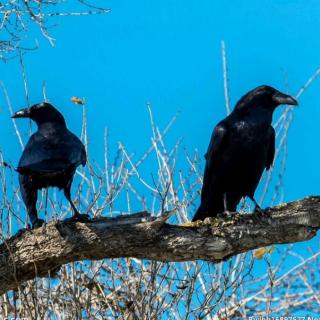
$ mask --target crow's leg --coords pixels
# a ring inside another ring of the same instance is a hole
[[[249,196],[250,200],[255,204],[255,209],[253,210],[257,213],[261,215],[264,214],[264,211],[257,202],[254,198],[254,196]]]
[[[32,228],[38,228],[42,226],[44,222],[44,220],[40,219],[38,219],[36,206],[37,198],[37,190],[33,184],[32,182],[32,178],[30,176],[26,175],[21,175],[20,173],[19,178],[20,190],[22,198],[25,204],[29,218],[31,222]]]
[[[48,190],[46,187],[45,192],[45,217],[47,217],[47,213],[48,201]]]
[[[71,199],[71,183],[72,182],[68,183],[66,187],[64,189],[64,194],[66,198],[71,206],[74,213],[74,216],[76,216],[80,215],[79,211],[76,208],[74,204]]]
[[[228,197],[227,193],[223,193],[223,200],[224,214],[228,215],[226,216],[231,216],[231,211],[229,211],[228,201]]]
[[[86,221],[90,219],[89,215],[85,214],[80,214],[78,210],[76,208],[74,204],[71,199],[71,186],[72,180],[71,178],[64,189],[64,194],[66,198],[70,204],[74,213],[73,219],[79,221]]]
[[[223,195],[223,199],[224,211],[227,212],[228,211],[227,200],[227,195],[225,192]]]
[[[239,193],[235,192],[227,192],[223,194],[223,201],[225,213],[229,214],[227,215],[233,215],[231,214],[237,211],[237,206],[239,203],[242,197]]]

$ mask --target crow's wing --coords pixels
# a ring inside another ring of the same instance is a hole
[[[202,199],[209,196],[210,197],[212,196],[213,178],[213,172],[212,170],[224,151],[224,146],[226,138],[227,133],[227,129],[225,125],[221,121],[215,128],[212,134],[208,149],[206,155],[205,153],[206,163],[205,170],[203,180],[202,195]]]
[[[201,192],[201,205],[198,210],[194,218],[194,220],[206,217],[207,216],[213,216],[217,213],[223,211],[223,199],[221,196],[221,192],[217,190],[219,183],[216,179],[214,168],[219,169],[219,159],[223,153],[225,149],[225,143],[228,130],[226,125],[224,122],[220,122],[213,131],[208,149],[205,155],[206,160],[206,164],[203,179],[203,184]]]
[[[267,155],[267,159],[265,168],[268,170],[269,170],[272,165],[274,160],[275,150],[275,131],[273,127],[271,125],[268,131],[269,139],[268,151]]]
[[[227,133],[227,128],[225,124],[221,122],[215,128],[212,134],[210,142],[208,148],[207,152],[205,155],[206,161],[207,161],[206,165],[209,169],[212,166],[216,159],[220,157],[220,156],[223,152],[224,141],[225,141]]]
[[[68,169],[72,167],[76,167],[81,164],[85,166],[86,160],[86,154],[84,146],[78,138],[68,130],[64,132],[60,132],[52,136],[46,137],[38,132],[37,132],[31,136],[24,150],[21,158],[19,162],[17,170],[22,173],[30,170],[37,173],[51,173]]]
[[[87,159],[85,148],[83,144],[80,140],[79,138],[69,131],[68,132],[68,143],[70,146],[70,150],[69,158],[72,163],[77,166],[81,164],[83,166],[85,166]]]

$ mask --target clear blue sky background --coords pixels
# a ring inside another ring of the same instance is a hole
[[[145,105],[148,100],[152,103],[156,119],[163,126],[180,109],[181,115],[172,133],[172,141],[181,136],[184,140],[184,144],[190,151],[197,148],[201,154],[205,153],[213,126],[225,115],[220,40],[225,40],[227,50],[231,106],[235,104],[239,97],[257,85],[268,84],[285,91],[287,77],[290,91],[294,96],[320,64],[320,2],[315,0],[282,0],[194,1],[188,0],[138,1],[127,0],[123,1],[106,1],[112,11],[109,15],[61,18],[57,27],[51,30],[57,41],[54,49],[38,34],[40,49],[25,56],[31,104],[42,100],[42,81],[46,80],[48,97],[65,115],[70,128],[79,134],[81,125],[81,109],[70,103],[70,96],[86,97],[92,157],[100,161],[102,157],[103,129],[108,126],[113,147],[119,139],[132,150],[142,153],[150,142],[150,126]],[[285,189],[285,200],[292,200],[313,194],[319,194],[320,172],[318,168],[320,157],[318,142],[320,127],[320,79],[314,83],[300,100],[289,135],[288,161],[284,183]],[[6,83],[15,110],[26,105],[20,69],[17,59],[0,65],[0,78]],[[20,151],[3,97],[0,96],[1,110],[0,145],[9,160],[18,163]]]

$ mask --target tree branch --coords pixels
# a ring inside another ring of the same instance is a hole
[[[97,260],[107,258],[132,257],[165,261],[183,261],[200,259],[218,262],[240,253],[260,247],[275,244],[290,243],[308,240],[314,237],[320,226],[320,197],[308,197],[301,200],[277,206],[266,210],[266,215],[261,217],[256,214],[234,214],[208,220],[202,223],[198,222],[183,226],[166,224],[164,219],[150,216],[148,212],[143,212],[115,218],[98,218],[85,223],[75,222],[71,220],[52,222],[41,228],[34,230],[28,230],[5,241],[0,246],[0,294],[17,287],[25,281],[40,276],[49,276],[48,272],[57,271],[64,264],[80,260]]]

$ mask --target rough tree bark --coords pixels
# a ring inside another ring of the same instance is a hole
[[[85,223],[75,222],[71,220],[52,222],[41,228],[34,230],[30,230],[6,240],[0,245],[0,294],[17,287],[25,281],[40,276],[49,276],[48,271],[57,270],[64,264],[80,260],[96,260],[106,258],[133,257],[166,261],[183,261],[200,259],[218,262],[240,253],[260,247],[274,244],[291,243],[311,239],[316,233],[320,226],[320,197],[308,197],[301,200],[280,205],[266,210],[266,215],[262,216],[255,214],[223,216],[215,219],[208,219],[203,223],[198,222],[181,226],[168,224],[165,222],[168,216],[158,217],[152,217],[149,213],[145,212],[114,218],[97,218]]]

